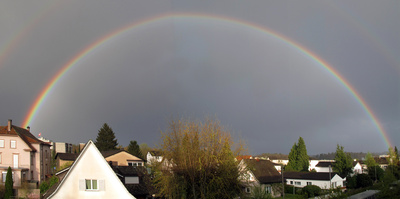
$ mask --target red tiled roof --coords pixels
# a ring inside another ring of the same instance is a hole
[[[0,135],[14,135],[18,136],[30,147],[32,151],[36,151],[36,149],[31,145],[34,144],[42,144],[51,145],[38,139],[31,133],[26,129],[12,125],[10,131],[8,131],[8,126],[0,126]]]

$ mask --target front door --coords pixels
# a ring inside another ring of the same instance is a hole
[[[14,168],[18,168],[18,154],[13,154],[13,166]]]

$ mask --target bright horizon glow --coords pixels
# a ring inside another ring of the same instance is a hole
[[[325,61],[309,50],[301,45],[283,35],[268,29],[260,25],[246,21],[228,17],[215,15],[194,13],[170,13],[148,18],[133,23],[113,31],[97,40],[82,50],[62,67],[51,79],[42,90],[30,108],[27,115],[25,117],[22,127],[28,126],[34,119],[43,103],[57,83],[63,76],[68,71],[87,55],[106,42],[128,31],[138,27],[156,22],[158,22],[175,18],[184,18],[195,19],[199,18],[213,20],[228,23],[235,24],[261,32],[279,40],[302,53],[305,57],[310,58],[319,65],[321,66],[340,82],[360,105],[371,120],[383,138],[384,142],[386,143],[387,147],[391,147],[392,145],[388,136],[379,121],[365,101],[344,77],[343,77],[331,66]]]

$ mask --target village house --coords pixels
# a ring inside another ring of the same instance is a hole
[[[107,162],[111,162],[112,165],[117,166],[144,166],[144,161],[141,159],[131,154],[124,150],[113,150],[109,151],[105,151],[101,152],[103,156],[106,160]]]
[[[17,188],[21,186],[22,182],[36,183],[37,186],[46,179],[46,175],[51,174],[51,155],[50,144],[39,140],[30,132],[30,128],[25,129],[12,124],[12,120],[8,120],[8,126],[0,126],[0,162],[1,182],[5,184],[5,180],[8,167],[12,167],[12,172],[14,183],[14,187]]]
[[[242,174],[240,177],[240,179],[244,188],[244,192],[250,196],[255,187],[259,187],[264,190],[268,193],[275,197],[276,196],[280,196],[280,192],[274,191],[274,185],[283,182],[280,174],[277,170],[274,163],[268,160],[258,159],[241,159],[239,165],[240,169],[241,167]]]
[[[136,198],[127,191],[124,185],[104,158],[93,142],[90,139],[77,158],[71,166],[57,173],[57,174],[60,179],[59,183],[52,187],[44,194],[44,198],[90,198]]]
[[[162,152],[158,151],[149,151],[146,156],[147,162],[150,166],[153,163],[161,162],[163,159]]]
[[[284,172],[284,178],[286,182],[286,184],[301,188],[306,186],[309,185],[314,185],[318,186],[322,189],[328,189],[332,188],[345,187],[345,184],[346,178],[343,178],[336,173],[332,172],[333,173],[321,172]]]

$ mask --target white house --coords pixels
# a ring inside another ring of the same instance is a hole
[[[90,140],[85,146],[82,151],[69,169],[56,188],[50,193],[45,193],[44,198],[94,198],[135,198],[127,190],[121,181],[116,175],[92,141]]]
[[[322,189],[327,189],[331,188],[344,187],[344,186],[346,179],[341,177],[336,173],[316,172],[284,172],[284,179],[286,180],[286,184],[295,186],[296,187],[301,187],[299,188],[309,185],[314,185],[318,186]]]
[[[154,161],[154,163],[159,162],[161,162],[163,159],[162,152],[158,151],[149,151],[146,156],[147,162],[147,163],[151,165]]]

